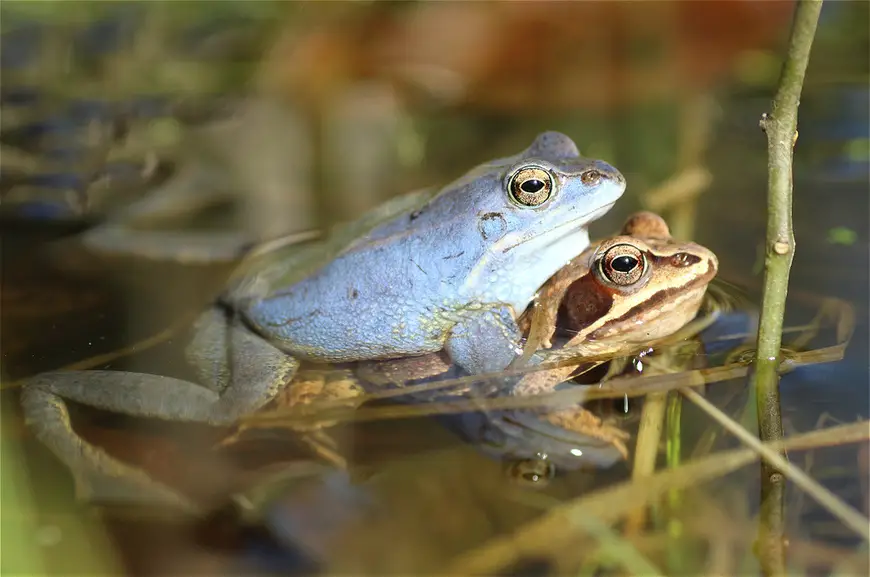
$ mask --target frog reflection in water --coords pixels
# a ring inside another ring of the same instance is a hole
[[[108,499],[183,502],[177,494],[87,444],[72,431],[62,398],[111,411],[170,420],[228,424],[270,402],[291,379],[301,359],[316,362],[348,362],[426,354],[442,350],[464,371],[480,373],[505,369],[518,355],[520,335],[515,319],[528,305],[538,288],[561,267],[589,245],[587,224],[605,214],[624,192],[626,182],[620,172],[605,162],[581,157],[573,141],[558,132],[543,133],[521,154],[484,163],[439,191],[401,196],[335,232],[330,241],[300,258],[291,246],[267,251],[250,260],[215,307],[197,320],[188,353],[205,386],[157,375],[112,371],[51,372],[35,376],[24,385],[22,401],[28,425],[74,472],[79,495]]]
[[[634,353],[676,332],[697,315],[709,282],[717,275],[718,262],[714,253],[699,244],[671,239],[667,223],[655,213],[641,212],[628,217],[619,235],[596,243],[566,265],[539,290],[536,306],[531,307],[518,319],[521,330],[528,335],[522,362],[547,363],[593,356],[618,356]],[[488,443],[501,456],[528,460],[544,454],[549,462],[565,467],[611,464],[625,454],[622,431],[604,426],[594,415],[577,406],[552,410],[517,410],[492,413],[476,420],[477,431],[469,436]],[[333,379],[316,371],[302,373],[281,396],[287,405],[307,403],[323,398],[360,396],[364,391],[445,374],[452,366],[442,353],[425,356],[377,362],[360,362],[350,371],[332,373]],[[526,395],[550,392],[571,377],[578,364],[529,373],[509,388],[509,394]],[[540,463],[522,461],[514,470],[517,475],[541,475]],[[466,391],[434,394],[440,400],[470,394]],[[329,444],[329,439],[315,430],[310,432],[315,441]],[[420,393],[419,400],[431,400],[433,392]],[[552,347],[551,341],[559,338],[559,347]]]

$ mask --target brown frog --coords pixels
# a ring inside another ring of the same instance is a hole
[[[548,363],[576,357],[629,354],[673,334],[696,316],[709,284],[718,272],[718,260],[712,251],[696,243],[673,240],[665,221],[655,213],[640,212],[629,216],[619,235],[592,246],[553,276],[539,291],[535,303],[521,319],[521,327],[528,335],[523,355],[516,363],[521,365],[541,349],[552,349],[551,339],[557,334],[569,338],[558,350],[550,350],[544,355]],[[538,390],[545,392],[568,377],[577,366],[565,367],[531,374],[523,378],[522,387],[525,394]]]

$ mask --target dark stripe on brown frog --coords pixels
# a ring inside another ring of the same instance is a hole
[[[617,324],[635,316],[642,311],[646,310],[670,301],[673,297],[708,283],[708,279],[704,276],[695,279],[688,284],[666,289],[656,293],[641,303],[633,307],[619,317],[610,320],[607,325]],[[589,335],[589,339],[595,339],[598,335],[598,329]]]
[[[613,305],[615,295],[617,291],[603,285],[590,272],[569,285],[559,306],[557,321],[557,327],[574,332],[579,331],[595,322],[608,313]],[[579,298],[575,298],[574,295],[583,295]]]

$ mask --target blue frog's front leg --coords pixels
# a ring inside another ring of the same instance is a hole
[[[463,318],[452,328],[445,347],[453,362],[469,373],[476,374],[496,372],[505,369],[522,351],[519,345],[521,334],[514,317],[514,310],[508,305],[496,305],[491,307],[482,308],[478,311],[468,311],[463,314]]]

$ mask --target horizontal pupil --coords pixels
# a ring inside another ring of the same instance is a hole
[[[611,264],[612,268],[617,271],[625,273],[629,272],[634,269],[637,264],[637,260],[633,257],[629,256],[621,256],[614,259]]]
[[[535,179],[530,179],[522,183],[520,187],[524,192],[533,194],[538,192],[543,189],[545,185],[542,181]]]

